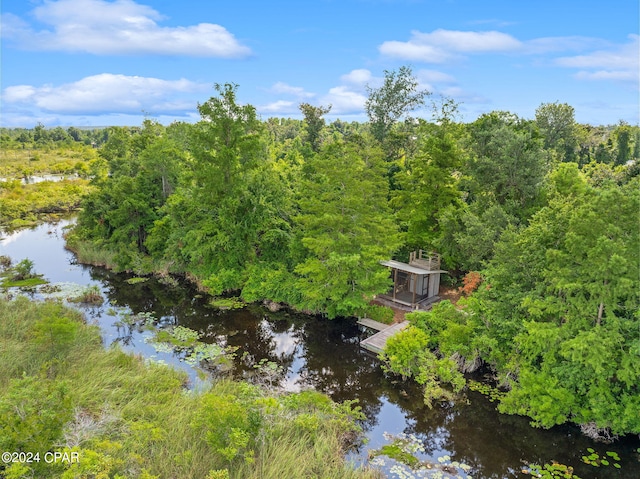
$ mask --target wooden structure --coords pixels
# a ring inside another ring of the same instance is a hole
[[[409,325],[409,321],[404,321],[401,323],[397,323],[390,325],[386,325],[367,318],[358,319],[358,323],[372,329],[378,330],[378,332],[368,338],[361,341],[360,346],[374,353],[379,354],[384,350],[387,340],[394,335],[404,329]]]
[[[382,261],[381,264],[390,268],[393,281],[393,288],[388,292],[380,297],[402,305],[417,309],[422,305],[426,305],[437,299],[440,283],[440,275],[447,272],[440,269],[440,255],[433,253],[427,254],[422,250],[410,254],[409,264],[393,260]]]

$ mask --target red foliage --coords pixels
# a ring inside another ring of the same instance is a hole
[[[476,291],[479,286],[482,282],[482,276],[477,272],[471,271],[464,276],[463,281],[463,286],[459,288],[459,291],[466,296],[469,296],[472,292]]]

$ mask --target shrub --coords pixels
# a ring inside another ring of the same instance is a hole
[[[34,277],[33,269],[34,265],[33,261],[26,258],[19,262],[13,269],[14,272],[11,279],[14,281],[18,281]]]
[[[69,300],[72,302],[80,303],[84,304],[99,305],[104,302],[100,289],[97,285],[93,285],[88,287],[78,296]]]
[[[475,291],[476,291],[479,286],[482,282],[482,277],[479,272],[471,271],[464,276],[463,281],[463,286],[458,290],[466,296],[468,296]]]

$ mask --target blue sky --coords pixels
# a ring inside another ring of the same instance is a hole
[[[574,106],[579,123],[613,124],[623,120],[636,125],[639,120],[639,16],[637,0],[542,0],[534,1],[472,0],[274,0],[267,1],[171,0],[2,0],[0,125],[32,127],[39,121],[47,126],[140,125],[145,116],[165,123],[198,120],[197,105],[215,94],[214,83],[236,82],[239,102],[254,104],[263,120],[271,116],[299,118],[298,103],[332,106],[328,119],[365,120],[366,86],[378,87],[385,72],[409,64],[424,89],[460,102],[461,121],[473,121],[480,114],[501,109],[532,119],[539,104],[558,101]],[[427,110],[415,114],[430,117]]]

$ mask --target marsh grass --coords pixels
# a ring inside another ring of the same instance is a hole
[[[101,305],[104,301],[100,288],[96,285],[92,285],[85,288],[83,290],[78,296],[69,299],[70,303],[71,302],[89,305]]]
[[[26,175],[59,174],[81,173],[87,171],[89,163],[97,158],[97,150],[87,145],[76,144],[71,147],[49,148],[0,148],[0,177],[19,178]]]
[[[97,326],[86,325],[79,313],[56,302],[33,303],[23,296],[11,301],[0,297],[0,450],[74,450],[80,454],[81,462],[53,467],[44,463],[13,466],[4,470],[0,467],[0,475],[10,479],[20,477],[102,477],[203,479],[213,471],[228,471],[230,479],[320,477],[324,478],[371,479],[378,477],[373,471],[353,470],[343,459],[345,440],[355,429],[349,408],[336,405],[320,393],[304,393],[288,396],[271,396],[258,387],[229,380],[216,380],[208,391],[196,392],[186,390],[187,374],[124,352],[115,346],[104,350]],[[222,454],[233,429],[228,412],[206,406],[219,403],[234,405],[236,396],[241,401],[231,409],[241,417],[260,417],[244,455]],[[24,411],[18,418],[16,410]],[[220,427],[207,429],[212,424]]]
[[[81,179],[65,180],[56,182],[46,181],[33,184],[22,185],[18,181],[0,182],[0,226],[11,229],[36,224],[41,217],[45,215],[74,211],[79,207],[82,197],[92,190],[88,180]]]
[[[150,275],[156,276],[160,282],[174,286],[179,283],[170,276],[171,268],[171,262],[161,259],[155,259],[135,251],[127,251],[127,256],[131,257],[124,268],[118,258],[122,256],[122,252],[117,250],[113,245],[103,241],[89,241],[82,238],[73,228],[65,236],[66,241],[65,248],[74,253],[78,262],[82,264],[104,267],[115,272],[131,272],[140,277],[127,280],[129,284],[135,285],[148,280]]]
[[[103,245],[88,241],[82,240],[71,233],[66,236],[66,240],[65,248],[74,253],[79,263],[104,267],[116,271],[120,271],[116,259],[117,253],[108,249]]]

